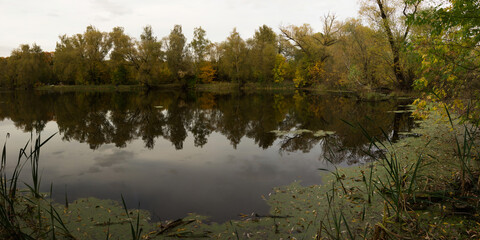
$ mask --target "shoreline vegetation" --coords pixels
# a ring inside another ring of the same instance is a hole
[[[9,160],[5,159],[5,147],[2,157],[2,174],[0,218],[2,226],[1,235],[7,239],[52,239],[56,238],[77,239],[176,239],[181,238],[236,239],[251,238],[256,239],[291,238],[302,239],[409,239],[430,238],[436,239],[473,238],[480,233],[478,211],[480,182],[478,165],[478,126],[463,122],[461,117],[451,115],[441,104],[432,104],[415,112],[428,112],[428,118],[419,122],[420,126],[407,136],[394,143],[387,141],[379,142],[364,132],[366,138],[371,138],[372,147],[370,153],[376,160],[364,165],[340,168],[319,169],[323,176],[323,185],[303,186],[298,182],[276,188],[267,196],[262,196],[271,208],[269,214],[263,216],[253,213],[222,223],[208,222],[208,217],[192,214],[181,219],[151,223],[148,211],[130,209],[133,203],[120,202],[90,198],[80,199],[70,202],[66,195],[64,204],[52,202],[48,194],[38,192],[41,177],[38,173],[41,147],[48,147],[47,141],[33,140],[34,146],[28,155],[23,149],[16,170],[11,178],[6,175],[4,166]],[[32,184],[25,190],[18,190],[22,187],[17,184],[20,166],[24,162],[32,168]],[[362,130],[362,126],[352,123],[345,123],[358,130]],[[455,150],[450,147],[457,144]],[[29,149],[27,144],[24,149]]]
[[[119,92],[132,91],[177,91],[175,90],[187,91],[210,92],[216,94],[225,94],[237,92],[245,92],[243,93],[268,91],[289,92],[293,93],[297,91],[301,91],[315,93],[323,93],[346,94],[349,96],[354,97],[361,101],[373,102],[378,101],[385,101],[396,98],[397,99],[406,98],[411,99],[415,99],[419,97],[419,93],[415,92],[395,91],[384,91],[386,90],[371,91],[363,89],[333,89],[320,85],[314,87],[304,88],[296,88],[293,83],[272,84],[250,83],[245,84],[241,89],[238,83],[214,82],[215,83],[203,84],[197,84],[190,88],[184,89],[182,84],[163,84],[151,89],[141,85],[53,85],[37,87],[33,90],[43,92],[108,92],[115,91]]]
[[[292,92],[297,91],[321,92],[340,93],[347,93],[361,95],[366,95],[390,97],[408,97],[413,99],[418,98],[419,93],[414,91],[395,91],[388,89],[377,89],[373,90],[365,89],[335,88],[330,88],[324,85],[318,85],[310,87],[296,88],[293,82],[286,82],[281,84],[249,83],[244,84],[241,88],[239,83],[219,82],[213,82],[208,84],[196,84],[193,86],[185,88],[183,84],[162,84],[151,88],[141,85],[113,85],[109,84],[99,85],[47,85],[35,87],[33,90],[38,91],[95,91],[101,92],[104,91],[135,91],[176,90],[199,91],[218,93],[226,93],[240,91],[248,92],[251,91],[288,91]],[[6,91],[20,91],[18,90],[3,90]],[[22,91],[29,91],[24,89]]]

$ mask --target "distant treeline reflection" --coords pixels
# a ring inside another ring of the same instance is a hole
[[[361,124],[371,135],[382,136],[381,128],[394,136],[400,131],[408,131],[411,127],[411,122],[408,116],[391,113],[398,106],[398,101],[362,102],[356,98],[343,95],[315,95],[299,92],[288,94],[258,93],[252,94],[216,94],[205,92],[151,92],[125,92],[96,93],[84,92],[54,93],[28,92],[13,92],[0,94],[0,120],[11,119],[17,127],[25,131],[42,131],[49,121],[55,121],[64,140],[69,141],[73,140],[89,144],[91,149],[96,149],[103,145],[112,143],[121,148],[126,147],[130,141],[142,138],[146,148],[154,148],[157,138],[163,138],[171,142],[176,149],[183,149],[185,141],[190,134],[194,139],[194,147],[201,147],[208,143],[209,136],[214,132],[219,133],[227,138],[235,149],[244,137],[254,140],[259,147],[265,149],[271,147],[277,139],[279,150],[288,152],[299,151],[308,152],[318,144],[323,148],[325,153],[334,154],[337,161],[356,162],[368,145],[368,141],[358,129],[354,129],[342,120]],[[335,135],[325,136],[316,136],[312,133],[319,130],[334,131]],[[275,130],[292,131],[292,134],[280,136],[271,132]],[[294,133],[299,129],[307,129],[313,132]]]

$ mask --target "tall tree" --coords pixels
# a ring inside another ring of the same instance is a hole
[[[99,31],[99,30],[92,26],[88,26],[83,36],[85,41],[84,50],[87,72],[85,81],[90,84],[104,84],[110,82],[107,66],[105,60],[112,47],[112,41],[108,33]]]
[[[162,44],[153,34],[151,26],[145,26],[143,32],[140,37],[140,41],[137,41],[136,44],[138,53],[136,55],[132,60],[137,70],[137,79],[140,83],[149,87],[158,84],[162,79],[160,78],[169,78],[169,73],[164,74],[165,76],[161,74],[164,69],[162,63],[164,57],[164,53],[162,50]]]
[[[240,83],[240,86],[243,86],[248,75],[248,70],[245,66],[246,59],[247,53],[246,43],[245,42],[235,28],[234,28],[227,40],[221,44],[222,54],[220,58],[220,71],[226,75],[232,81]]]
[[[78,34],[71,37],[64,35],[59,36],[60,41],[56,43],[55,55],[54,68],[54,72],[58,79],[60,83],[65,84],[79,84],[83,82],[83,68],[82,51],[81,46],[83,45],[82,41],[82,35]]]
[[[325,79],[325,68],[327,60],[332,57],[329,51],[330,47],[338,42],[337,35],[339,31],[335,15],[328,15],[323,18],[323,27],[322,32],[315,32],[311,26],[307,24],[300,26],[296,26],[292,25],[287,27],[282,27],[280,28],[282,35],[283,48],[291,49],[289,53],[294,54],[296,62],[296,71],[294,81],[297,87],[307,87],[320,82]]]
[[[117,84],[127,84],[131,80],[133,71],[132,67],[134,66],[137,52],[135,48],[135,43],[132,38],[125,33],[123,27],[115,27],[109,34],[113,44],[113,48],[110,54],[110,60],[112,71],[111,78],[112,76],[112,83]]]
[[[204,83],[212,82],[215,76],[216,71],[212,62],[207,62],[207,57],[209,54],[210,50],[213,46],[210,40],[206,39],[206,31],[200,27],[194,29],[194,35],[192,40],[190,44],[189,44],[193,51],[193,70],[195,74],[197,79]]]
[[[340,54],[335,54],[339,65],[345,67],[339,70],[344,76],[347,85],[358,87],[365,87],[374,88],[383,86],[385,87],[389,85],[389,82],[384,80],[394,78],[391,72],[390,62],[384,60],[390,58],[389,51],[389,44],[382,40],[383,36],[381,32],[372,29],[363,25],[360,19],[350,19],[343,23],[341,31],[341,39],[338,45]]]
[[[253,38],[250,42],[251,42],[251,48],[249,60],[251,64],[253,72],[253,76],[255,80],[262,82],[273,82],[273,70],[275,66],[275,62],[276,56],[278,52],[278,45],[277,36],[273,30],[269,26],[263,25],[256,30]]]
[[[194,56],[194,61],[197,63],[203,62],[208,54],[209,46],[210,48],[211,42],[206,37],[206,31],[200,27],[198,27],[194,29],[194,35],[190,45],[192,47]]]
[[[399,89],[406,90],[411,90],[413,81],[415,78],[414,70],[415,66],[411,64],[410,57],[407,48],[412,25],[411,21],[405,21],[408,16],[414,17],[420,9],[421,0],[401,0],[397,1],[377,0],[367,0],[363,5],[361,11],[375,26],[383,31],[385,38],[389,44],[391,52],[391,64],[396,83]]]
[[[188,72],[189,68],[187,58],[188,58],[188,54],[186,46],[186,38],[182,32],[182,25],[175,25],[171,31],[167,39],[166,54],[169,69],[173,76],[175,80],[179,80],[184,77]]]
[[[112,47],[112,41],[108,33],[99,31],[99,30],[92,26],[88,26],[86,30],[83,34],[79,34],[69,37],[65,35],[60,36],[60,42],[57,42],[55,57],[55,71],[59,77],[60,81],[66,83],[87,84],[104,84],[110,82],[110,77],[108,71],[108,67],[105,60]]]

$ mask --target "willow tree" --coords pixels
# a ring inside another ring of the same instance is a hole
[[[294,81],[297,87],[307,87],[320,82],[325,79],[325,68],[326,62],[331,56],[329,49],[330,47],[338,42],[337,34],[339,30],[335,15],[328,15],[323,18],[323,26],[321,32],[315,32],[309,24],[305,24],[301,26],[296,26],[292,25],[280,28],[282,35],[284,48],[289,48],[294,50],[289,50],[293,54],[296,61],[296,71]]]
[[[343,84],[353,87],[365,87],[369,88],[386,87],[390,84],[385,80],[394,78],[389,62],[384,60],[390,58],[389,44],[382,40],[383,36],[382,32],[377,31],[369,27],[363,25],[361,20],[357,19],[349,19],[343,23],[340,33],[340,42],[334,47],[336,54],[332,54],[335,59],[337,70],[342,76]]]
[[[42,84],[49,83],[53,78],[50,65],[51,61],[46,53],[45,54],[38,45],[34,44],[31,46],[27,44],[23,44],[17,49],[13,50],[7,62],[7,86],[14,88],[33,88],[37,84]]]
[[[84,84],[101,84],[110,83],[110,78],[106,58],[112,47],[112,41],[108,33],[99,31],[99,30],[92,26],[88,26],[86,30],[83,34],[79,34],[69,37],[65,35],[60,36],[60,42],[57,42],[55,54],[55,71],[61,82],[67,83]]]

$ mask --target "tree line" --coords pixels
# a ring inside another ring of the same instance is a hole
[[[344,88],[365,88],[369,89],[384,88],[406,90],[439,89],[445,96],[453,94],[459,88],[468,89],[473,85],[479,85],[479,18],[480,8],[477,2],[468,0],[446,1],[400,0],[396,1],[378,0],[363,0],[360,17],[340,21],[330,14],[323,17],[318,33],[310,24],[282,26],[278,32],[266,25],[259,27],[251,38],[243,39],[235,28],[224,41],[217,43],[209,41],[205,30],[200,27],[195,28],[192,41],[188,42],[180,25],[175,25],[169,35],[160,39],[154,35],[151,26],[146,26],[138,39],[126,34],[122,27],[115,27],[109,32],[103,32],[93,26],[88,26],[85,32],[70,36],[66,35],[60,36],[54,52],[45,52],[36,44],[31,45],[25,44],[14,50],[8,58],[0,58],[0,86],[4,88],[28,88],[48,84],[82,85],[105,84],[137,84],[152,87],[168,83],[186,85],[198,83],[210,83],[214,81],[234,82],[242,86],[248,82],[278,84],[284,82],[294,83],[296,87],[309,87],[319,85]]]

